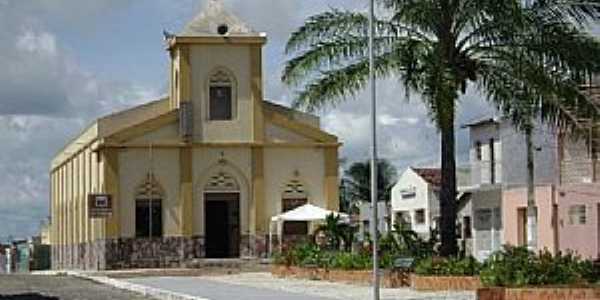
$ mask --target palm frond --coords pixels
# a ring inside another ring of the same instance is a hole
[[[333,41],[329,42],[322,42],[319,44],[291,59],[287,62],[283,74],[282,79],[286,84],[296,85],[303,79],[309,78],[316,71],[333,67],[349,62],[366,59],[368,55],[368,40],[363,37],[357,36],[340,36]],[[389,50],[396,38],[395,36],[389,36],[385,37],[379,37],[374,40],[375,52],[382,53]]]
[[[303,26],[299,27],[297,30],[293,32],[286,45],[285,52],[289,53],[323,40],[332,36],[343,35],[348,32],[365,31],[365,19],[363,14],[354,12],[344,11],[334,9],[309,17]]]

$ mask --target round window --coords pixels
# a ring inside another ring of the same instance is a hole
[[[228,25],[224,24],[218,26],[217,31],[220,35],[224,35],[228,33],[229,29]]]

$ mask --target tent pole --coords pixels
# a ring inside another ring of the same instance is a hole
[[[283,249],[283,245],[282,228],[282,223],[285,221],[279,221],[278,224],[278,236],[279,248],[279,252],[282,253]]]
[[[269,242],[268,257],[271,258],[272,256],[272,243],[273,245],[272,236],[272,228],[273,222],[272,219],[269,223]]]

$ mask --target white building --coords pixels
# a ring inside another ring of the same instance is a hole
[[[441,173],[440,169],[426,169],[409,167],[401,176],[398,181],[394,186],[391,193],[392,213],[392,223],[403,222],[410,225],[411,229],[424,237],[428,237],[431,228],[435,228],[439,215],[439,206],[438,193],[441,181]]]
[[[471,239],[468,243],[468,253],[481,261],[485,260],[493,252],[502,249],[502,231],[501,208],[502,189],[501,184],[503,180],[501,132],[498,120],[491,118],[464,125],[469,128],[471,145],[469,154],[471,171],[471,186],[459,189],[459,191],[467,194],[470,200],[468,204],[460,211],[463,218],[467,217],[472,220],[471,224]]]

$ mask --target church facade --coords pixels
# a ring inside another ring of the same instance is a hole
[[[165,98],[98,119],[70,142],[56,155],[50,165],[52,269],[83,269],[102,270],[132,268],[184,267],[198,259],[213,258],[263,257],[267,253],[269,223],[272,216],[306,203],[332,210],[338,210],[338,138],[319,129],[318,117],[265,101],[263,95],[262,49],[266,42],[266,34],[256,32],[227,11],[218,2],[210,1],[209,5],[178,34],[165,37],[170,58],[170,91]],[[283,229],[293,234],[306,234],[309,227],[300,222]],[[106,211],[99,215],[93,209],[105,205]]]

